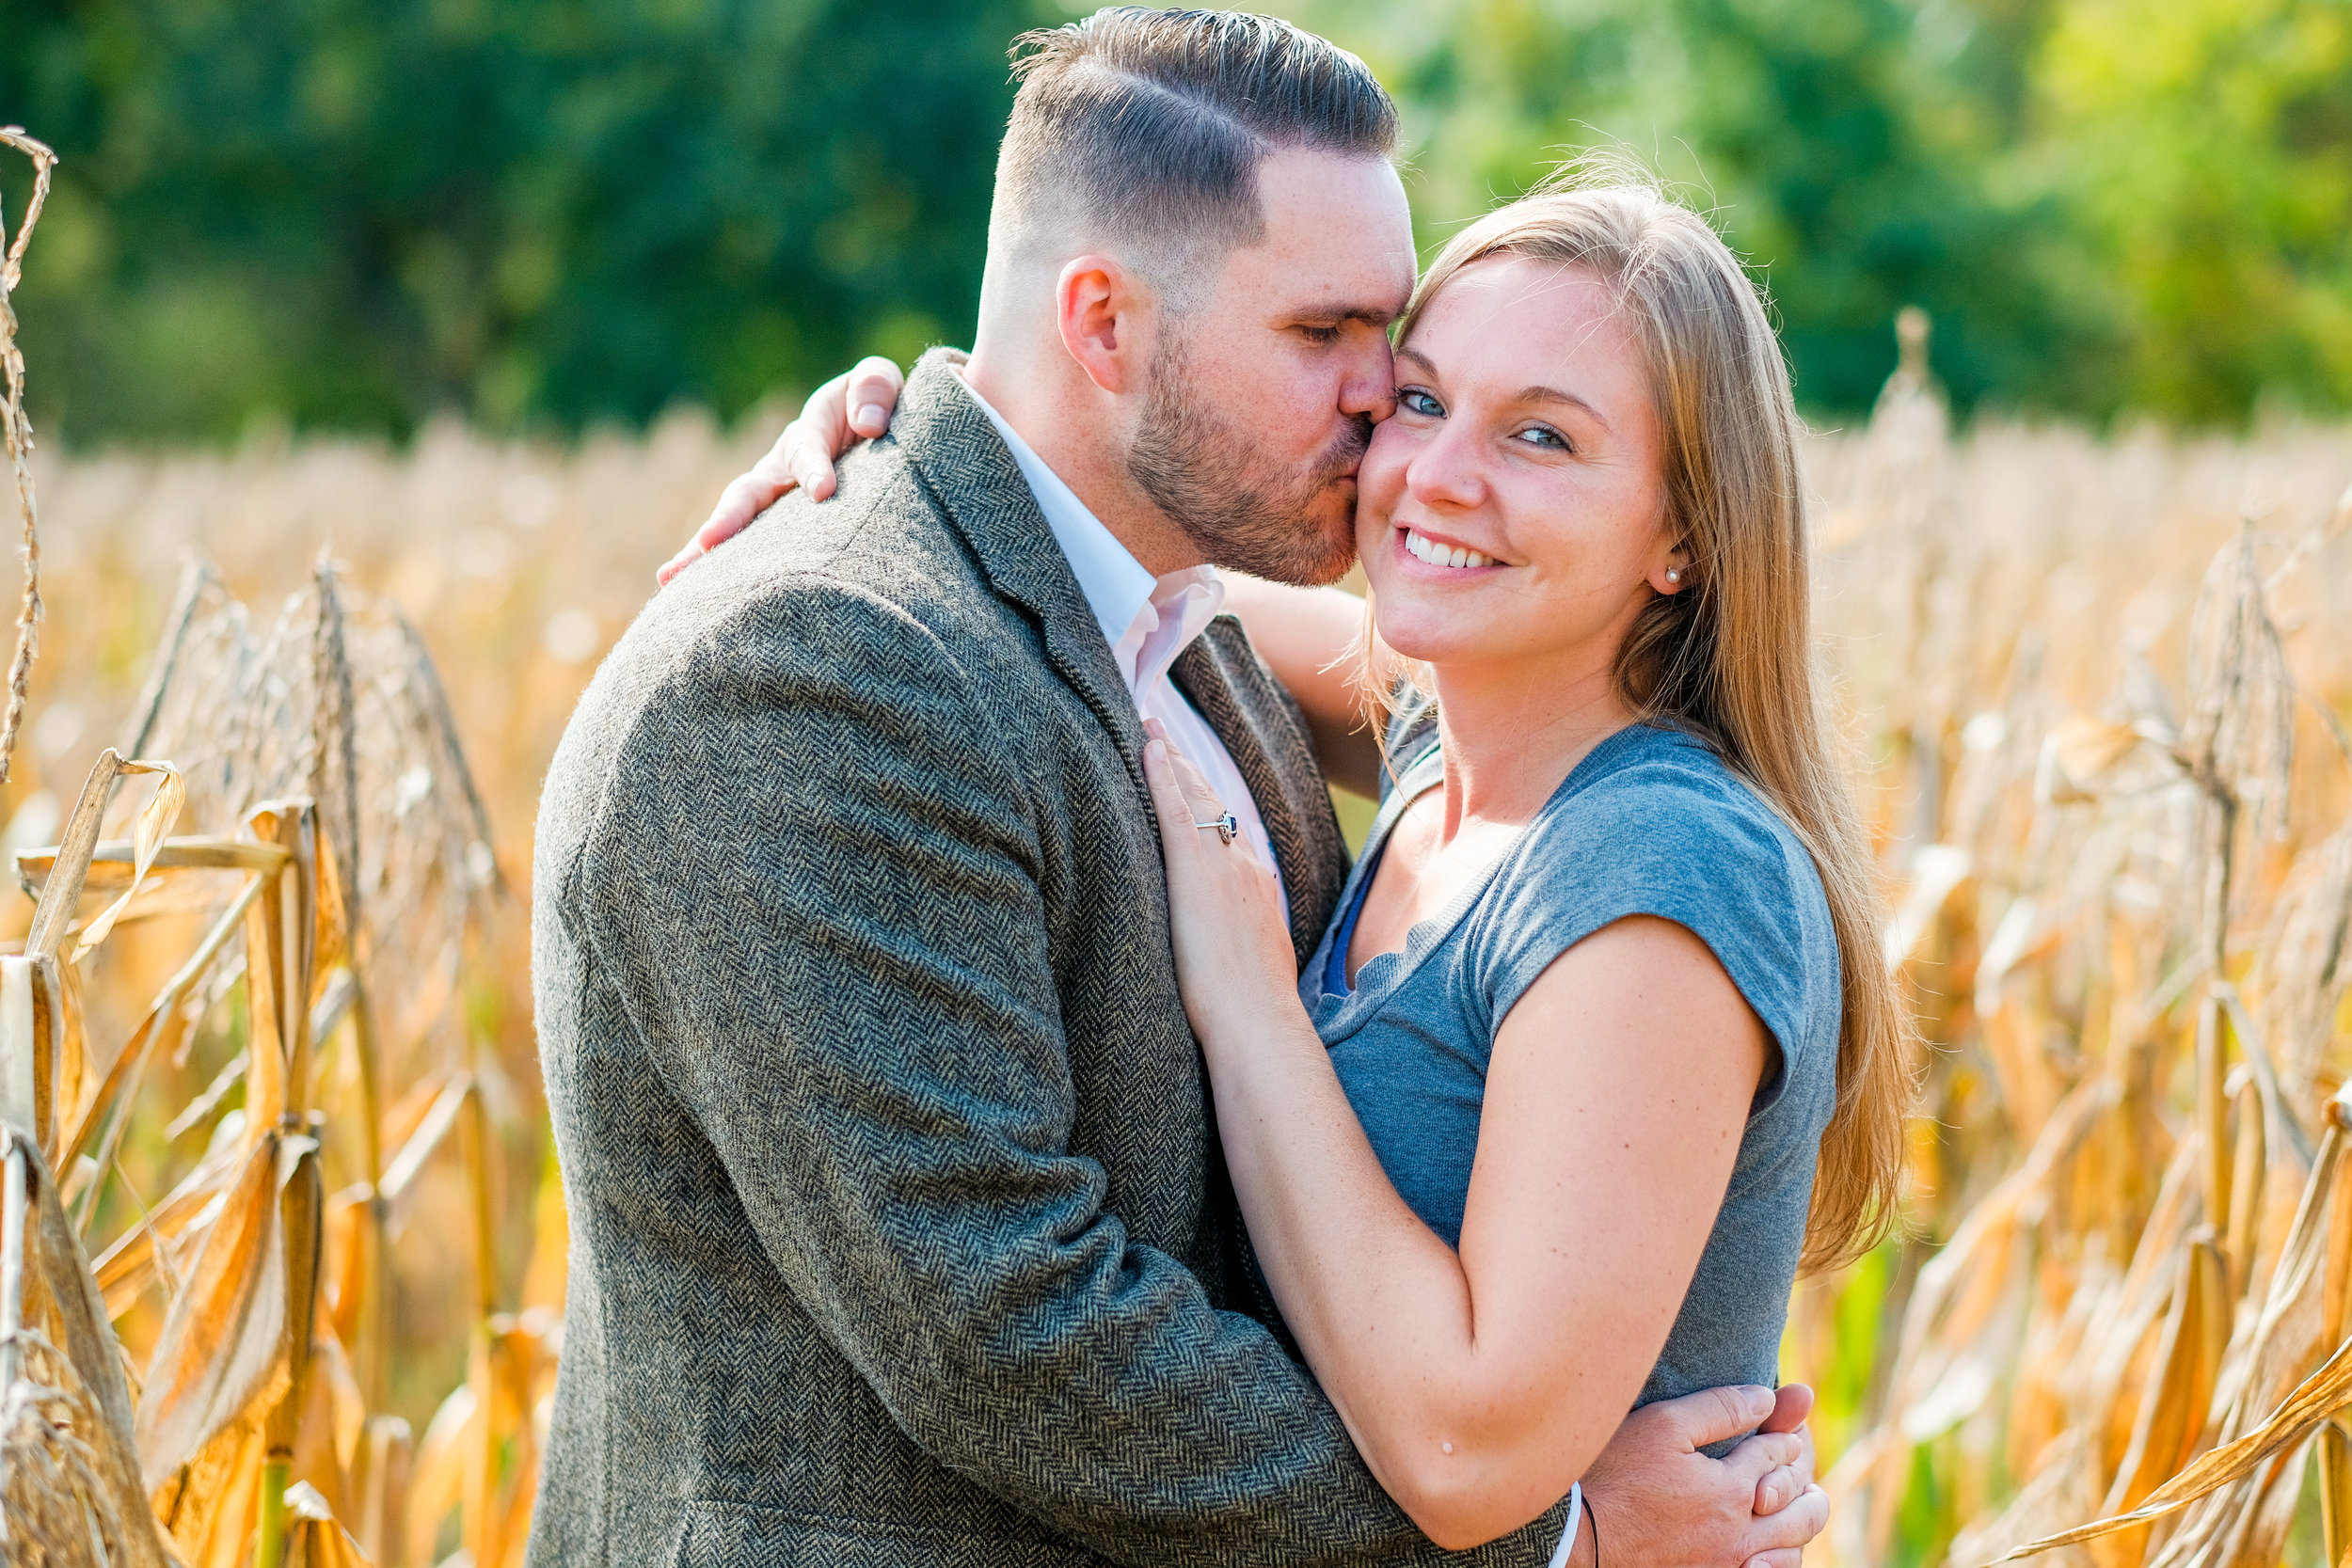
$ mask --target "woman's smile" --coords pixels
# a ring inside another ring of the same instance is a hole
[[[1404,525],[1396,525],[1391,530],[1401,549],[1416,561],[1447,576],[1457,576],[1467,571],[1501,568],[1509,564],[1459,543]]]

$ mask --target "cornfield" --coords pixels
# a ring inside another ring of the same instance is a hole
[[[256,432],[231,454],[97,453],[18,464],[29,544],[37,489],[47,624],[27,587],[21,728],[1,832],[25,891],[0,967],[0,1104],[8,1180],[0,1281],[0,1536],[9,1563],[518,1563],[560,1338],[565,1235],[531,1043],[525,891],[531,816],[544,765],[588,671],[648,591],[651,570],[775,426],[771,413],[733,436],[685,411],[644,435],[499,443],[443,423],[404,450]],[[2352,986],[2352,644],[2334,630],[2352,601],[2352,429],[2277,422],[2237,440],[1948,421],[1930,373],[1926,322],[1906,320],[1904,362],[1867,425],[1816,435],[1807,451],[1820,546],[1817,613],[1896,913],[1885,957],[1905,977],[1926,1048],[1904,1231],[1853,1268],[1799,1285],[1785,1367],[1822,1391],[1816,1427],[1836,1512],[1817,1562],[1975,1567],[2023,1550],[2089,1568],[2336,1564],[2352,1544],[2351,1191],[2344,992]],[[0,277],[9,452],[29,456],[8,273]]]

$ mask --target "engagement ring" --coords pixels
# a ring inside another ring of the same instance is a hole
[[[1210,822],[1198,822],[1193,825],[1200,831],[1213,831],[1217,833],[1222,844],[1231,845],[1237,834],[1239,824],[1235,815],[1228,811]]]

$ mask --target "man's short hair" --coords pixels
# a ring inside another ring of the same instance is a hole
[[[1013,45],[1014,73],[1021,83],[1000,154],[993,228],[1020,253],[1078,238],[1116,247],[1164,298],[1177,299],[1208,276],[1227,250],[1263,239],[1257,168],[1274,150],[1301,148],[1371,159],[1390,156],[1397,136],[1396,106],[1368,68],[1353,54],[1280,20],[1237,12],[1114,6],[1063,27],[1025,32]]]

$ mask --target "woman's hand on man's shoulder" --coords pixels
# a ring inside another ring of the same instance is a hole
[[[788,423],[769,451],[747,472],[726,485],[711,514],[685,546],[656,572],[659,584],[666,586],[679,572],[739,531],[790,490],[803,487],[815,501],[829,499],[836,486],[834,461],[860,439],[877,437],[886,431],[904,382],[903,372],[892,360],[870,356],[850,371],[822,384],[809,396],[799,418]]]

